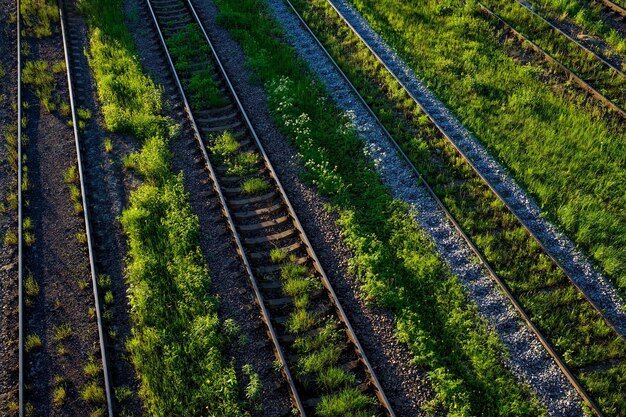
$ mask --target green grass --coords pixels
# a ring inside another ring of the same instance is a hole
[[[210,285],[211,280],[198,245],[199,223],[187,201],[182,175],[171,172],[171,157],[168,147],[168,134],[174,130],[171,121],[161,115],[162,106],[161,91],[143,71],[137,58],[132,40],[125,26],[121,0],[105,3],[94,0],[80,0],[79,8],[88,16],[90,41],[89,62],[94,72],[106,126],[110,131],[130,133],[139,139],[143,148],[132,156],[133,166],[144,181],[142,185],[131,193],[129,206],[120,217],[128,241],[129,255],[127,266],[128,298],[132,314],[132,336],[127,342],[127,347],[141,383],[140,391],[147,415],[238,416],[246,414],[240,405],[238,384],[234,369],[223,353],[227,343],[220,331],[216,302],[211,296]]]
[[[212,144],[211,149],[212,153],[223,163],[236,153],[240,148],[240,144],[234,136],[230,131],[226,131],[215,139],[214,143]]]
[[[398,334],[412,352],[414,365],[426,368],[436,396],[427,408],[433,414],[439,413],[456,416],[483,415],[520,416],[546,414],[527,388],[518,383],[501,363],[507,352],[469,302],[456,278],[450,274],[435,253],[432,245],[407,214],[407,207],[393,200],[382,184],[371,163],[364,155],[363,145],[353,130],[346,128],[347,120],[330,102],[327,94],[294,55],[293,50],[281,42],[283,36],[261,2],[256,0],[217,0],[220,11],[218,20],[242,45],[257,81],[262,83],[269,98],[270,111],[280,129],[292,140],[307,170],[304,179],[317,186],[318,190],[329,199],[340,217],[339,224],[353,255],[350,263],[351,269],[359,278],[367,300],[381,304],[394,314],[398,324]],[[298,370],[328,370],[323,366],[334,354],[330,346],[335,333],[331,325],[329,330],[314,336],[298,338],[293,348],[303,352],[322,352],[303,360]]]
[[[214,69],[208,62],[211,56],[209,48],[197,24],[191,23],[166,40],[170,52],[177,70],[182,77],[185,89],[189,95],[191,105],[196,109],[206,109],[224,106],[226,102],[218,88],[217,84],[214,79]],[[199,63],[205,63],[199,68],[193,65]]]
[[[80,394],[83,401],[93,404],[105,404],[105,394],[104,390],[97,381],[88,382],[81,390]]]
[[[539,77],[542,71],[531,66],[521,66],[505,52],[494,32],[493,23],[471,3],[462,6],[455,2],[447,2],[443,6],[430,1],[417,8],[415,4],[390,1],[352,0],[353,4],[398,52],[434,92],[510,171],[520,184],[529,191],[553,220],[598,263],[623,294],[626,290],[626,224],[623,209],[626,205],[626,197],[619,185],[626,182],[626,172],[619,156],[625,153],[625,132],[596,115],[596,104],[592,99],[586,103],[547,85]]]
[[[68,324],[62,324],[64,325],[57,326],[53,326],[53,332],[52,341],[56,342],[60,342],[65,340],[71,336],[73,332],[72,327]]]
[[[53,29],[53,25],[59,21],[59,13],[56,2],[52,0],[21,0],[20,5],[20,10],[21,16],[27,35],[39,38],[51,35],[57,29]]]
[[[50,70],[48,62],[44,60],[37,60],[35,61],[26,61],[26,62],[22,71],[22,80],[24,84],[30,86],[40,100],[43,106],[50,112],[55,111],[57,107],[58,97],[56,93],[57,86],[55,78]]]
[[[29,273],[24,281],[24,289],[27,296],[31,298],[35,297],[39,294],[40,290],[39,286],[32,273]]]
[[[66,400],[67,395],[65,386],[59,386],[54,389],[52,396],[52,402],[55,407],[58,408],[63,406]]]
[[[626,77],[619,76],[612,70],[591,54],[577,47],[575,43],[569,40],[516,1],[483,0],[485,4],[511,25],[541,47],[583,79],[587,80],[594,87],[622,108],[626,108]]]
[[[260,194],[270,189],[270,184],[266,179],[260,178],[251,178],[244,181],[241,186],[243,194],[252,194],[250,195]]]
[[[42,344],[41,340],[38,335],[33,334],[29,334],[31,335],[27,335],[25,340],[24,341],[24,348],[26,352],[30,352],[36,349],[37,349],[41,348]]]

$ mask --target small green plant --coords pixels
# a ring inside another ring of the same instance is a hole
[[[121,385],[123,386],[116,387],[114,388],[115,396],[116,399],[118,403],[123,403],[129,400],[133,397],[133,393],[130,387],[126,385]]]
[[[66,346],[63,344],[58,344],[56,348],[56,355],[60,357],[65,356],[68,354],[68,350]]]
[[[255,166],[259,161],[259,157],[257,153],[251,152],[244,152],[236,155],[229,163],[229,167],[227,171],[227,175],[238,176],[245,176],[254,173],[256,169]]]
[[[7,196],[7,203],[8,203],[10,208],[15,209],[17,208],[18,202],[18,198],[16,193],[12,192]]]
[[[7,231],[4,237],[4,244],[7,246],[17,246],[18,242],[18,238],[17,234],[13,231],[9,230],[10,231]]]
[[[112,291],[109,290],[105,292],[104,301],[105,305],[113,305],[114,301],[114,296]]]
[[[87,280],[83,279],[78,281],[78,285],[81,290],[84,290],[88,288],[89,286],[89,282]]]
[[[100,374],[101,370],[101,366],[94,361],[92,357],[88,363],[89,364],[85,365],[84,370],[85,375],[89,378],[94,378],[98,376]]]
[[[35,334],[29,334],[24,341],[24,348],[26,352],[28,352],[32,351],[41,347],[42,345],[41,339]]]
[[[25,231],[23,235],[24,240],[24,244],[28,247],[32,246],[34,243],[36,239],[34,233],[33,233],[29,231]]]
[[[65,118],[69,117],[71,110],[71,109],[70,105],[66,102],[63,101],[59,103],[59,114],[64,118]]]
[[[68,324],[61,324],[63,325],[55,326],[53,328],[53,333],[52,340],[55,342],[59,342],[64,340],[68,338],[72,335],[72,327]]]
[[[8,405],[8,409],[10,413],[15,413],[19,412],[19,404],[17,401],[11,400]]]
[[[270,185],[267,180],[260,178],[250,178],[242,183],[241,187],[244,194],[260,194],[270,189]]]
[[[92,114],[90,110],[85,108],[79,108],[77,111],[78,118],[83,121],[87,121],[91,119]]]
[[[286,258],[287,256],[287,252],[279,248],[272,248],[270,252],[270,258],[273,263],[279,263],[283,262]]]
[[[56,62],[55,62],[52,67],[52,70],[54,74],[60,74],[65,72],[66,70],[66,65],[65,61],[61,60]]]
[[[97,381],[89,381],[83,388],[80,393],[83,400],[89,403],[94,404],[103,404],[105,401],[105,394],[103,389]]]
[[[252,365],[246,363],[242,368],[243,373],[248,377],[249,381],[247,385],[245,390],[246,394],[246,399],[252,402],[258,401],[262,395],[263,387],[261,380],[259,376],[253,369]]]
[[[127,171],[136,169],[137,165],[136,158],[136,154],[132,153],[125,155],[122,158],[122,164],[125,170],[127,170]]]
[[[327,392],[333,392],[345,387],[353,386],[356,383],[354,374],[349,373],[338,367],[331,367],[321,372],[317,381],[321,389]]]
[[[91,413],[90,411],[89,417],[105,417],[106,413],[105,409],[101,407],[94,410]]]
[[[298,308],[295,312],[290,315],[287,321],[287,328],[289,332],[294,333],[299,333],[307,331],[313,329],[318,323],[318,318],[312,313],[308,311],[303,308]]]
[[[70,188],[70,197],[71,197],[73,202],[79,201],[80,199],[80,188],[78,188],[78,186],[74,184],[71,184],[69,188]]]
[[[87,243],[87,236],[85,232],[80,232],[76,233],[76,238],[80,244],[85,244]]]
[[[233,340],[239,336],[241,332],[241,328],[240,327],[235,321],[235,320],[229,318],[229,319],[224,320],[223,324],[222,325],[222,332],[223,332],[225,336],[231,340]]]
[[[323,396],[320,402],[316,407],[316,414],[322,417],[351,416],[363,416],[370,414],[365,412],[369,406],[375,405],[373,399],[363,394],[356,388],[348,388],[334,395]]]
[[[79,180],[77,166],[73,165],[67,169],[63,175],[64,181],[67,184],[74,184],[78,183]]]
[[[59,386],[54,389],[52,396],[52,401],[53,405],[57,408],[61,407],[65,403],[67,392],[66,394],[66,390],[64,386]]]
[[[215,140],[213,144],[210,148],[211,152],[223,163],[240,149],[240,144],[234,136],[230,131],[226,131]]]
[[[102,289],[107,289],[111,288],[111,284],[112,284],[110,275],[105,274],[100,274],[97,280],[98,287]]]
[[[39,286],[32,273],[29,273],[24,281],[24,287],[26,295],[31,298],[35,297],[39,294],[40,290]]]
[[[53,23],[58,22],[59,18],[59,14],[55,3],[49,0],[22,0],[20,6],[21,17],[28,35],[38,38],[49,36],[53,33],[52,31]]]
[[[112,152],[113,148],[113,146],[112,142],[110,138],[105,138],[104,141],[104,148],[106,153],[108,153]]]

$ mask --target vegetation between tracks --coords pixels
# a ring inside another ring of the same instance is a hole
[[[263,83],[269,97],[270,111],[283,132],[292,139],[306,167],[305,178],[331,199],[333,208],[340,214],[339,222],[347,242],[353,251],[351,269],[359,276],[368,298],[386,306],[397,316],[399,337],[408,344],[414,356],[414,364],[427,369],[435,392],[428,409],[433,413],[440,409],[452,416],[487,415],[540,415],[544,413],[535,398],[503,366],[501,361],[506,357],[505,349],[468,301],[456,277],[451,274],[434,252],[432,244],[407,214],[408,208],[400,202],[393,200],[364,153],[363,145],[346,117],[328,101],[328,96],[321,86],[295,57],[293,49],[281,42],[283,36],[261,0],[215,0],[220,8],[219,20],[241,43],[258,80]]]
[[[513,174],[557,223],[600,264],[622,293],[626,293],[626,222],[623,209],[626,205],[626,198],[620,185],[626,182],[626,171],[623,164],[626,143],[624,133],[594,114],[588,105],[549,88],[538,77],[539,71],[531,66],[520,66],[504,52],[493,32],[492,22],[471,2],[427,2],[420,6],[392,1],[351,0],[351,2],[400,54],[437,95]]]
[[[129,260],[127,274],[129,288],[128,297],[132,310],[132,338],[126,343],[141,380],[141,391],[149,415],[228,416],[245,415],[238,400],[238,385],[234,369],[224,356],[225,339],[216,312],[216,302],[210,295],[210,278],[198,245],[199,224],[186,199],[181,174],[177,175],[171,171],[168,138],[173,136],[171,122],[160,115],[162,93],[144,73],[136,57],[132,39],[124,25],[122,0],[105,3],[94,0],[81,0],[79,5],[88,18],[90,27],[90,64],[94,72],[106,125],[111,131],[132,133],[141,141],[143,148],[131,157],[145,183],[131,193],[130,206],[123,212],[122,223],[129,242]]]

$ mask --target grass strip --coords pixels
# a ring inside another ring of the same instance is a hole
[[[293,142],[300,154],[306,170],[305,178],[332,200],[332,208],[340,214],[339,224],[352,251],[351,270],[358,275],[368,298],[390,309],[398,320],[398,335],[409,347],[414,356],[414,365],[426,368],[436,395],[428,407],[431,413],[444,412],[452,416],[487,415],[517,416],[546,414],[526,387],[522,386],[501,364],[507,353],[500,342],[466,297],[456,277],[451,274],[437,256],[431,243],[408,215],[408,208],[392,198],[375,171],[372,162],[365,157],[362,143],[341,111],[332,105],[321,85],[295,56],[293,49],[281,41],[285,37],[261,0],[215,0],[220,9],[218,19],[243,46],[256,79],[263,84],[268,95],[270,110],[278,126]]]
[[[442,101],[509,171],[561,228],[600,265],[622,294],[626,294],[626,197],[620,184],[626,183],[626,170],[622,156],[626,151],[626,137],[623,130],[595,115],[591,103],[584,103],[546,84],[539,77],[540,71],[528,65],[520,65],[506,53],[499,41],[501,33],[494,34],[493,22],[480,12],[473,2],[462,3],[455,1],[415,3],[402,3],[391,0],[351,0],[352,4],[406,61],[416,73]]]
[[[237,379],[233,366],[222,353],[226,343],[216,311],[216,301],[210,294],[210,278],[198,244],[199,222],[188,203],[181,174],[176,175],[171,169],[171,156],[168,145],[172,122],[161,115],[161,92],[143,71],[136,55],[132,39],[124,24],[123,0],[116,0],[106,3],[95,0],[82,0],[79,4],[82,11],[88,18],[90,47],[89,62],[94,73],[107,129],[111,131],[134,134],[144,146],[132,157],[144,183],[132,192],[129,207],[124,210],[121,221],[128,239],[129,257],[127,268],[128,296],[133,324],[131,339],[127,341],[127,347],[141,381],[141,394],[148,414],[156,416],[189,415],[235,416],[246,415],[239,404]]]

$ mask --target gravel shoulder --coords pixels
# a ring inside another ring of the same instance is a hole
[[[506,364],[520,380],[527,384],[536,392],[551,414],[557,416],[571,416],[582,415],[582,409],[578,397],[563,375],[534,336],[529,331],[490,277],[485,268],[477,263],[470,250],[442,212],[413,175],[412,171],[397,154],[393,146],[387,142],[386,136],[349,88],[315,41],[281,0],[267,0],[276,19],[282,23],[290,41],[304,60],[323,82],[340,108],[351,114],[354,124],[366,146],[367,152],[374,161],[383,181],[391,190],[394,196],[406,202],[414,208],[413,214],[419,226],[431,236],[440,255],[464,286],[470,299],[477,305],[479,311],[495,329],[511,354]]]
[[[411,69],[371,27],[365,19],[345,0],[327,0],[335,6],[389,67],[449,136],[512,209],[526,227],[528,227],[547,249],[548,253],[560,261],[565,270],[577,284],[605,313],[622,334],[626,336],[626,305],[614,287],[602,273],[576,245],[547,218],[533,198],[524,191],[507,171],[487,150],[458,120],[417,77]]]
[[[17,343],[18,333],[17,264],[17,250],[12,246],[5,245],[4,238],[7,232],[11,230],[16,231],[16,212],[7,201],[7,197],[16,190],[16,174],[10,166],[6,146],[7,129],[16,123],[16,113],[13,109],[13,105],[16,101],[17,88],[16,51],[16,27],[10,20],[10,14],[15,11],[15,2],[11,0],[0,0],[0,74],[5,73],[0,79],[0,415],[9,415],[8,407],[11,402],[17,401],[18,361]]]

